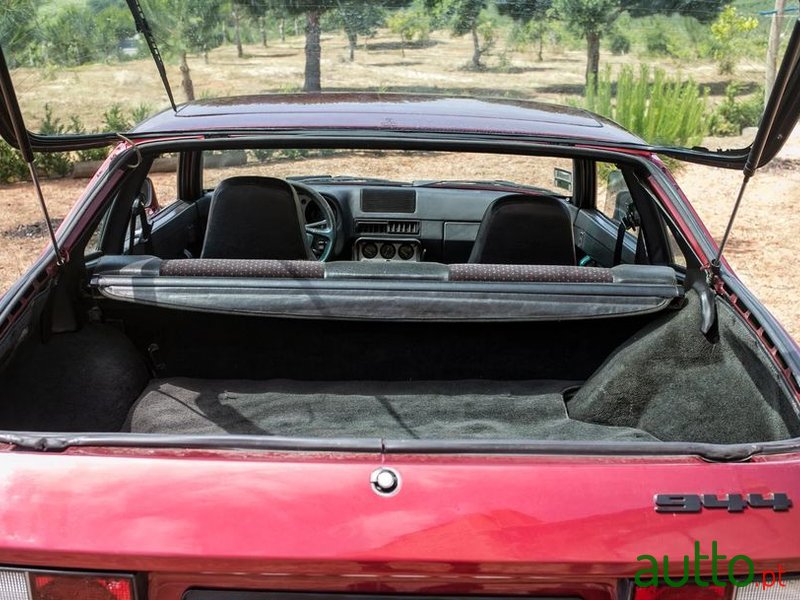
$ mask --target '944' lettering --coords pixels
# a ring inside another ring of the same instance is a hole
[[[756,494],[730,494],[720,497],[714,494],[659,494],[655,496],[655,511],[661,513],[694,513],[699,512],[703,509],[725,509],[729,512],[741,512],[748,508],[770,508],[774,511],[780,512],[789,510],[792,506],[792,502],[786,493],[774,493],[770,495]]]

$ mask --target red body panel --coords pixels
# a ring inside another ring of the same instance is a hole
[[[177,598],[187,586],[256,587],[264,589],[397,590],[448,593],[521,593],[537,582],[544,585],[592,583],[602,598],[618,577],[632,577],[640,554],[690,556],[694,539],[707,551],[714,540],[725,555],[748,554],[758,567],[800,571],[800,511],[777,512],[750,508],[739,514],[711,508],[697,514],[659,514],[654,511],[653,496],[658,493],[768,493],[781,491],[800,499],[800,458],[770,457],[737,464],[714,464],[691,458],[438,457],[365,455],[112,451],[75,451],[62,455],[7,452],[0,455],[0,485],[4,491],[0,512],[0,563],[151,572],[157,600]],[[402,476],[402,488],[394,497],[380,497],[369,487],[370,472],[382,464],[394,466]]]

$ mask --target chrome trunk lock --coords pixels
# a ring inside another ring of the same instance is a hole
[[[396,494],[399,490],[401,482],[399,473],[394,469],[386,467],[382,467],[373,471],[370,477],[370,481],[372,488],[378,495],[385,496],[391,496]]]

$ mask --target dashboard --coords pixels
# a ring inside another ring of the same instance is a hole
[[[481,221],[487,209],[497,198],[507,195],[508,191],[499,190],[349,185],[322,185],[314,183],[313,188],[327,200],[336,215],[339,243],[333,254],[340,260],[383,262],[389,261],[410,262],[428,261],[446,263],[466,262],[476,238]],[[307,223],[321,220],[321,211],[310,199],[300,195]]]

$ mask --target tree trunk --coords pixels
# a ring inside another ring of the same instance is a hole
[[[297,36],[299,35],[299,20],[298,18],[294,18],[293,22],[294,26],[294,35]]]
[[[587,40],[587,55],[586,78],[586,86],[592,84],[596,91],[598,82],[600,53],[600,41],[601,37],[599,32],[590,32],[586,34]]]
[[[258,19],[262,42],[262,46],[266,48],[268,47],[267,38],[267,31],[265,23],[265,19],[262,15]]]
[[[232,14],[234,21],[235,37],[235,41],[237,49],[237,54],[238,58],[243,58],[243,49],[241,40],[240,21],[238,10],[234,9],[232,12]]]
[[[473,43],[473,55],[471,60],[471,64],[474,69],[479,69],[481,66],[481,59],[482,51],[480,46],[480,42],[476,26],[473,26],[471,30],[472,39]]]
[[[280,39],[282,43],[286,41],[285,34],[285,21],[286,21],[285,17],[281,17],[279,21],[279,31]]]
[[[307,22],[305,36],[306,34],[305,53],[305,77],[303,91],[310,93],[316,93],[321,92],[321,68],[320,13],[317,9],[306,13],[306,18]]]
[[[195,100],[193,84],[191,77],[190,69],[188,65],[186,52],[182,52],[180,58],[181,85],[187,100],[191,102]]]
[[[348,32],[347,35],[348,41],[349,57],[349,61],[352,62],[354,61],[354,55],[357,44],[357,33],[353,32]]]
[[[538,43],[538,49],[537,56],[538,62],[543,62],[543,45],[544,33],[543,33],[539,36]]]

